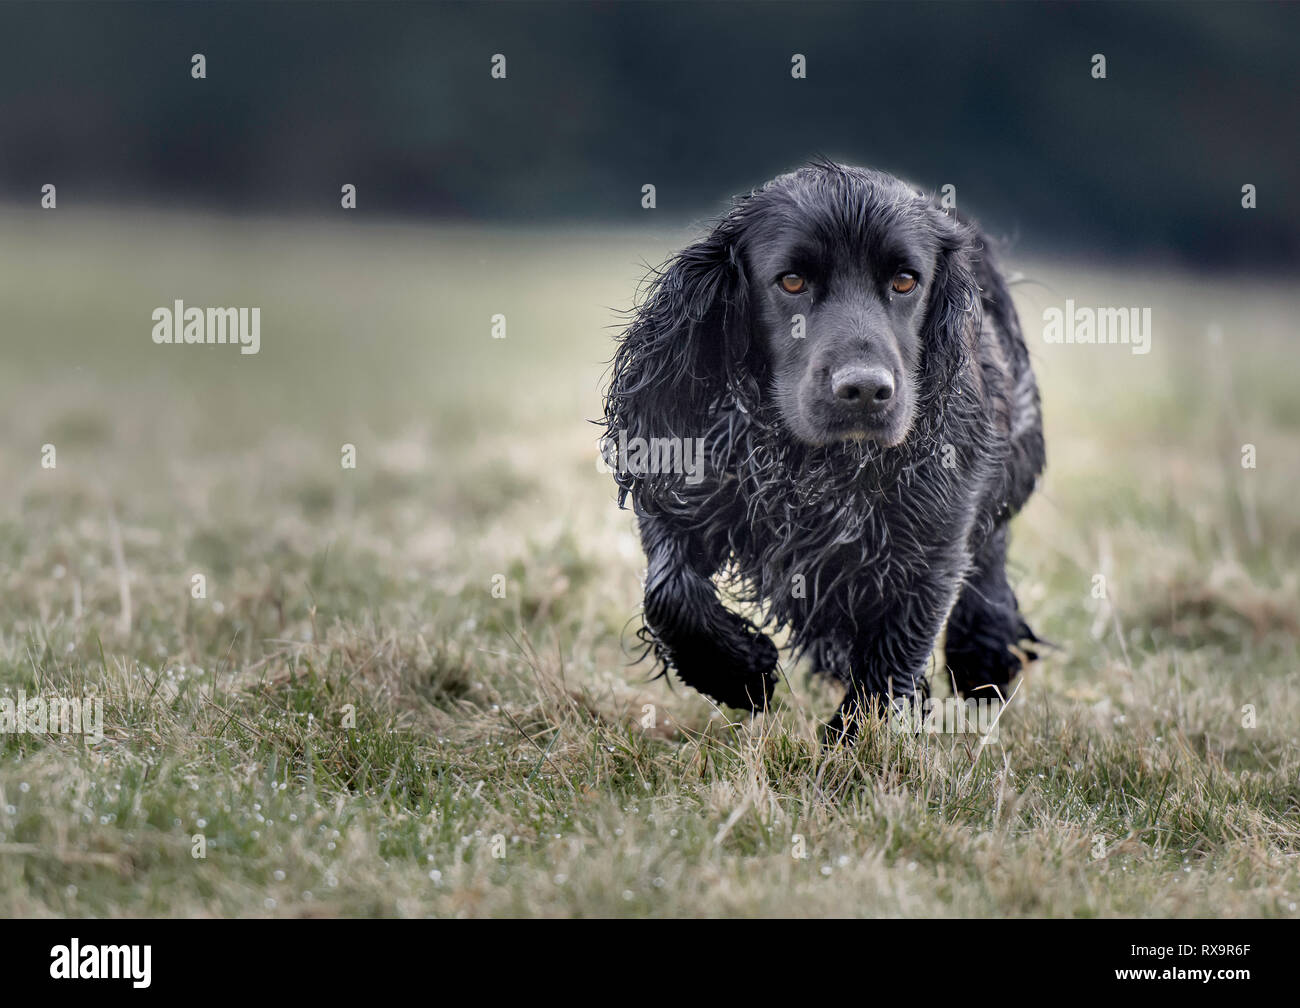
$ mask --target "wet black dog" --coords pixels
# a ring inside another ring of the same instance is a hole
[[[927,695],[926,664],[946,621],[947,671],[960,694],[1007,684],[1021,667],[1020,641],[1034,641],[1004,573],[1008,521],[1026,501],[1045,462],[1038,391],[1007,288],[979,231],[891,175],[817,162],[739,198],[709,236],[680,252],[656,274],[616,353],[606,404],[604,445],[616,472],[621,504],[631,494],[648,563],[642,636],[681,680],[728,706],[763,708],[776,684],[777,650],[761,629],[789,628],[792,649],[850,688],[830,728],[851,733],[864,703]],[[762,628],[722,605],[718,585],[761,615]],[[687,464],[695,447],[702,465]]]

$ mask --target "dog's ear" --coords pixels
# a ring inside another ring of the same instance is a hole
[[[980,292],[974,264],[982,249],[982,239],[973,227],[933,206],[930,210],[939,243],[935,277],[930,289],[922,338],[925,355],[921,387],[931,393],[944,398],[955,391],[961,374],[975,358],[982,319]]]
[[[628,440],[659,438],[695,439],[705,436],[712,425],[716,405],[730,395],[749,397],[754,378],[745,364],[751,350],[747,284],[737,241],[744,224],[741,204],[707,236],[679,252],[652,276],[613,359],[611,384],[605,399],[605,446],[616,445],[622,435]],[[621,500],[639,479],[614,467]],[[645,479],[661,489],[672,480]]]

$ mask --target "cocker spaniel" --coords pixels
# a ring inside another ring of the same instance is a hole
[[[708,236],[684,249],[654,274],[614,357],[601,439],[617,480],[620,506],[631,496],[648,564],[641,635],[667,670],[724,705],[761,710],[777,684],[778,651],[766,633],[788,628],[791,651],[849,688],[829,732],[852,734],[866,705],[928,697],[927,662],[946,624],[946,670],[960,696],[1008,684],[1032,653],[1020,644],[1038,640],[1023,619],[1005,572],[1008,521],[1025,504],[1045,463],[1039,395],[1008,288],[979,230],[909,185],[881,172],[818,161],[738,198]],[[722,603],[719,588],[755,618],[747,619]]]

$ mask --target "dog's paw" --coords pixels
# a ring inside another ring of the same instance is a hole
[[[1038,659],[1038,653],[1031,645],[1048,643],[1038,638],[1023,620],[1018,620],[1015,632],[973,634],[960,641],[950,640],[945,649],[945,659],[949,675],[958,694],[964,697],[989,698],[1006,697],[1009,684],[1026,665]]]
[[[879,693],[866,693],[852,686],[830,720],[822,725],[820,739],[823,747],[832,748],[837,745],[853,746],[857,741],[867,719],[874,716],[888,719],[899,713],[905,713],[910,705],[929,697],[929,685],[922,679],[917,680],[915,695],[898,696],[891,699]]]
[[[821,726],[820,741],[823,748],[832,748],[838,745],[851,746],[855,744],[859,733],[860,721],[857,710],[846,710],[842,704],[829,721]]]
[[[763,710],[770,701],[779,679],[776,671],[778,652],[771,640],[748,621],[730,611],[726,611],[711,632],[694,634],[674,641],[663,656],[681,681],[725,706],[755,711]]]

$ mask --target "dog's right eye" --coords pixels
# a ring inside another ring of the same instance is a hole
[[[799,294],[804,292],[807,288],[807,283],[804,277],[796,273],[788,273],[783,275],[779,278],[778,283],[782,290],[789,294]]]

